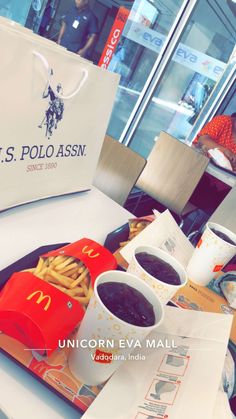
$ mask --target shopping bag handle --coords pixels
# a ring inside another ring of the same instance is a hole
[[[87,69],[83,68],[82,69],[81,71],[83,75],[82,78],[79,83],[75,90],[71,94],[67,95],[66,96],[61,94],[53,87],[52,82],[52,70],[46,58],[40,53],[34,50],[33,53],[34,56],[40,59],[47,73],[47,84],[51,87],[54,92],[57,91],[56,96],[64,100],[70,99],[74,97],[81,89],[88,77],[88,73]]]

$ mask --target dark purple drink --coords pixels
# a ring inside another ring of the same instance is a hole
[[[155,316],[152,304],[146,299],[141,292],[130,286],[126,284],[118,282],[106,282],[98,285],[97,289],[99,297],[108,310],[120,319],[126,322],[137,326],[146,327],[151,326],[155,324]]]
[[[216,229],[212,228],[211,227],[211,231],[223,240],[228,243],[234,245],[236,245],[236,243],[229,238],[226,234]]]
[[[135,256],[138,262],[143,269],[151,275],[157,279],[165,283],[173,285],[180,285],[181,283],[180,277],[179,275],[171,265],[158,257],[154,255],[150,254],[146,252],[140,252],[135,255]]]

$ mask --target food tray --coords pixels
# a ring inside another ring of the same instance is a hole
[[[56,350],[48,357],[33,356],[32,351],[20,342],[0,332],[0,348],[1,352],[21,366],[29,373],[39,380],[54,392],[78,409],[84,412],[91,404],[103,386],[86,386],[74,377],[69,370],[67,359],[69,349],[65,348]],[[67,243],[62,243],[41,247],[17,261],[0,272],[0,290],[14,272],[18,271],[36,266],[40,255],[66,245]],[[69,338],[72,339],[76,329]]]
[[[119,249],[120,245],[120,243],[128,240],[129,232],[129,223],[127,223],[119,227],[107,235],[106,239],[104,243],[104,247],[106,247],[112,253],[113,253]]]

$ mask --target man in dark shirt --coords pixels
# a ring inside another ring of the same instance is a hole
[[[66,48],[70,51],[74,52],[83,57],[87,57],[89,52],[95,41],[98,30],[97,18],[89,8],[88,4],[89,0],[75,0],[75,5],[72,10],[68,12],[64,19],[60,30],[58,39],[58,43]]]

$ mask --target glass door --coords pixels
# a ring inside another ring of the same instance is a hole
[[[218,114],[229,114],[235,113],[236,107],[236,82],[234,81],[232,88],[231,88],[221,105],[217,113]]]
[[[46,7],[49,2],[48,0],[33,0],[29,11],[25,25],[27,28],[32,29],[35,33],[39,33],[38,32],[43,15],[44,11]]]
[[[177,23],[178,18],[188,0],[135,0],[130,11],[128,11],[128,18],[125,25],[109,64],[106,68],[120,74],[120,81],[115,103],[107,133],[116,139],[119,139],[131,115],[137,108],[151,80],[155,67],[160,59],[163,52],[167,45],[173,30]],[[110,41],[114,43],[118,38],[119,32],[113,29],[113,37]]]
[[[147,157],[153,147],[156,136],[163,130],[183,141],[187,140],[195,122],[217,83],[224,71],[227,63],[235,45],[236,33],[236,15],[225,2],[224,12],[216,1],[199,0],[181,36],[180,42],[166,67],[161,74],[157,74],[155,82],[150,88],[146,102],[134,119],[132,127],[127,136],[126,143],[134,150]]]
[[[235,48],[228,62],[222,75],[219,80],[216,84],[211,94],[209,99],[202,110],[201,114],[194,125],[188,138],[188,142],[191,143],[204,125],[217,114],[224,114],[229,115],[235,112],[234,110],[230,112],[230,106],[229,108],[223,103],[228,100],[229,93],[233,94],[232,91],[234,87],[235,83],[236,71],[236,48]],[[236,101],[232,101],[231,108],[235,102]]]

